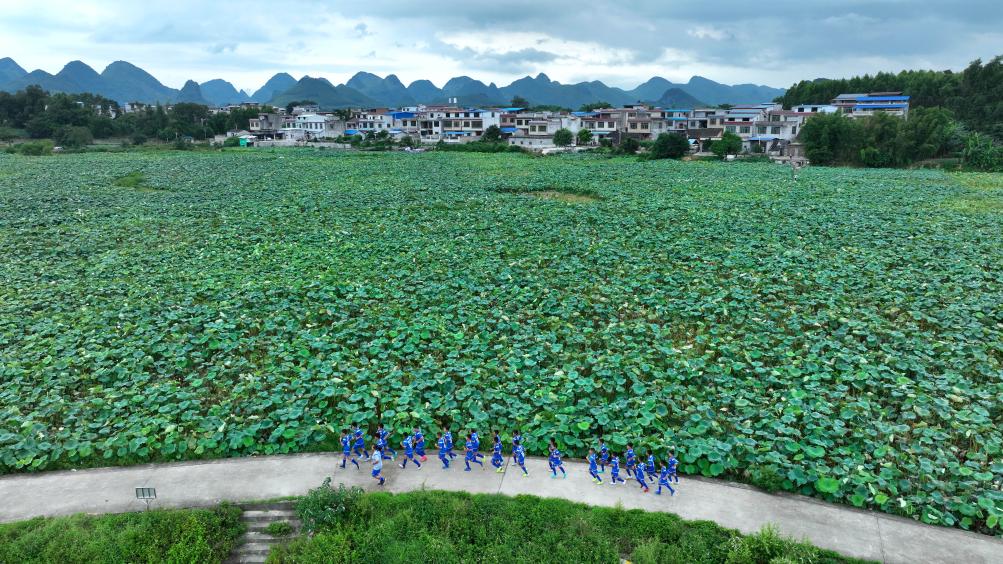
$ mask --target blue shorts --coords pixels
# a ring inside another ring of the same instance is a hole
[[[344,450],[343,452],[343,456],[347,457],[351,455],[353,451],[349,450]]]
[[[381,469],[373,469],[371,473],[372,477],[379,477],[379,475],[381,471]]]

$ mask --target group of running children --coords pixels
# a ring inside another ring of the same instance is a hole
[[[656,494],[660,495],[664,486],[672,495],[676,494],[670,483],[679,481],[677,471],[678,461],[673,452],[657,471],[655,456],[649,452],[645,462],[640,460],[629,442],[625,454],[626,478],[620,476],[620,458],[609,450],[603,438],[599,438],[597,447],[590,448],[588,456],[589,474],[595,484],[603,484],[600,474],[605,473],[606,466],[610,466],[610,483],[615,484],[625,484],[628,479],[635,479],[644,493],[649,492],[648,480],[654,482],[657,475],[657,489]],[[375,444],[371,455],[366,447],[365,434],[360,425],[355,425],[351,430],[343,429],[341,439],[343,458],[340,468],[344,469],[350,461],[359,470],[359,457],[372,463],[372,476],[381,486],[386,482],[382,474],[383,460],[395,461],[399,453],[388,444],[389,431],[381,423],[374,436]],[[404,460],[398,465],[404,470],[410,461],[417,468],[427,461],[424,436],[419,428],[415,427],[411,435],[406,436],[400,444],[404,451]],[[449,469],[452,460],[458,456],[453,451],[454,446],[451,432],[446,427],[437,437],[438,457],[444,469]],[[480,442],[476,431],[470,431],[465,442],[465,471],[471,471],[471,463],[478,464],[484,469],[484,455],[479,452]],[[552,478],[568,478],[562,463],[562,454],[552,439],[549,444],[549,465]],[[523,477],[529,477],[525,464],[525,453],[523,437],[518,429],[512,437],[512,460],[521,468]],[[495,430],[491,463],[499,474],[505,471],[502,441],[499,432]]]

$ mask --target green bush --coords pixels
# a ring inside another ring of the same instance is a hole
[[[335,553],[340,561],[411,562],[433,555],[436,563],[486,562],[565,562],[572,553],[579,562],[617,562],[623,556],[639,563],[701,563],[738,562],[741,556],[779,558],[788,557],[797,562],[847,562],[836,554],[778,536],[772,529],[748,538],[707,521],[687,522],[672,514],[587,506],[562,500],[528,496],[474,495],[460,492],[418,491],[395,495],[384,492],[368,493],[358,499],[352,510],[317,530],[312,537],[298,539],[286,546],[273,549],[268,562],[277,563],[329,562]]]
[[[344,484],[339,484],[337,488],[332,487],[330,476],[324,480],[320,487],[312,489],[308,494],[297,503],[296,510],[302,521],[304,530],[310,532],[334,526],[357,504],[363,493],[362,489],[356,486],[346,488]]]
[[[677,159],[682,157],[688,153],[690,149],[690,144],[686,137],[677,133],[662,133],[656,139],[651,146],[649,156],[653,159],[661,159],[670,158]]]
[[[196,563],[221,561],[229,555],[244,530],[239,507],[223,505],[213,509],[187,510],[156,510],[145,512],[94,516],[81,514],[67,517],[34,519],[0,526],[0,562],[26,564],[34,563],[149,562]]]
[[[742,151],[742,138],[735,134],[730,132],[725,132],[720,140],[714,141],[711,145],[711,150],[718,158],[723,158],[727,155],[735,155]]]
[[[279,522],[272,522],[264,529],[266,534],[276,537],[282,537],[290,535],[293,531],[293,526],[288,522],[283,521]]]
[[[28,142],[14,145],[6,148],[5,152],[12,154],[19,154],[27,156],[43,156],[52,154],[53,144],[49,141],[40,141]]]
[[[225,147],[240,147],[240,137],[228,137],[224,140],[223,145]]]

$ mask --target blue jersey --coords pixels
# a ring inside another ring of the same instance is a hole
[[[512,439],[513,443],[513,448],[514,450],[516,444],[522,445],[523,444],[522,435],[518,433],[514,435]]]
[[[499,456],[502,452],[502,444],[500,440],[496,440],[493,447],[493,453]]]
[[[589,467],[590,465],[590,471],[596,471],[598,467],[597,464],[596,459],[596,455],[591,453],[588,457]]]
[[[476,451],[475,444],[472,440],[468,440],[465,444],[465,448],[467,452],[467,457],[472,457]]]
[[[601,460],[605,461],[609,459],[609,452],[607,447],[605,443],[602,443],[599,448],[599,455]]]
[[[644,471],[644,469],[642,465],[637,465],[635,469],[635,475],[639,481],[644,481],[645,476]]]
[[[381,450],[385,450],[386,446],[386,441],[382,438],[378,438],[375,443],[376,448],[377,447]]]
[[[440,454],[444,454],[448,449],[447,442],[446,444],[445,438],[439,438],[437,441],[437,445],[439,453]]]
[[[445,447],[448,450],[453,448],[453,439],[451,433],[447,431],[443,436]]]
[[[611,464],[611,473],[615,476],[619,474],[619,461],[618,457],[614,457]]]
[[[551,453],[550,460],[554,466],[561,465],[561,454],[559,450],[555,448]]]
[[[355,446],[360,447],[364,446],[365,442],[364,434],[360,427],[356,427],[354,432],[355,440]]]
[[[411,437],[406,437],[402,443],[405,450],[405,454],[408,456],[413,456],[414,447]]]
[[[666,482],[670,472],[667,467],[663,466],[659,475],[659,481],[662,482]]]
[[[479,440],[478,436],[476,432],[472,432],[474,433],[471,433],[471,439],[474,445],[474,449],[475,451],[479,450]]]
[[[417,448],[422,448],[424,445],[424,437],[420,430],[416,430],[413,436],[414,444]]]
[[[633,466],[636,460],[635,454],[633,449],[628,449],[625,454],[625,457],[627,466]]]
[[[655,460],[654,456],[649,454],[646,465],[646,469],[649,474],[654,474],[656,471],[655,464]]]
[[[345,435],[341,437],[341,442],[343,449],[343,454],[350,454],[352,445],[352,440],[349,435]]]
[[[378,434],[379,438],[386,442],[387,438],[389,435],[389,431],[384,428],[382,428],[378,430]]]
[[[520,465],[524,464],[525,460],[525,454],[524,447],[520,444],[514,448],[513,454],[515,455],[516,460]]]
[[[668,463],[668,471],[670,474],[674,474],[677,472],[677,468],[678,460],[674,456],[670,456]]]

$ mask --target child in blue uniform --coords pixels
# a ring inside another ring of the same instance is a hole
[[[663,463],[661,467],[661,471],[658,480],[658,488],[656,492],[657,496],[661,494],[662,487],[665,486],[670,491],[670,495],[674,496],[675,490],[671,487],[670,482],[670,475],[668,467]]]
[[[500,473],[504,472],[504,459],[502,453],[502,442],[498,430],[494,430],[494,435],[493,455],[491,461],[492,465],[496,468],[496,472]]]
[[[654,455],[649,452],[648,453],[645,469],[646,474],[653,477],[656,473],[656,463]]]
[[[625,484],[625,480],[619,476],[620,468],[619,461],[619,457],[614,455],[612,459],[611,466],[611,482],[614,486],[618,483]]]
[[[645,477],[643,465],[638,464],[635,468],[635,477],[644,493],[649,493],[649,488],[645,481]]]
[[[378,448],[383,454],[384,459],[387,460],[391,459],[386,453],[388,449],[385,440],[377,434],[374,441],[374,448]]]
[[[383,463],[383,454],[378,448],[373,451],[371,462],[373,466],[371,476],[378,481],[378,485],[383,486],[385,482],[385,478],[381,474]]]
[[[450,460],[448,456],[449,452],[444,434],[440,433],[436,443],[438,450],[438,456],[443,465],[443,469],[448,469]]]
[[[555,441],[552,438],[548,443],[548,465],[551,471],[556,473],[555,468],[553,462],[553,453],[557,449]]]
[[[523,473],[523,477],[528,477],[529,475],[525,465],[525,451],[519,440],[514,441],[513,454],[513,458],[517,465],[522,469]]]
[[[470,430],[470,436],[474,442],[475,452],[475,456],[479,459],[483,459],[485,456],[479,453],[479,447],[480,443],[479,438],[475,430]]]
[[[399,465],[403,469],[405,468],[409,460],[414,463],[417,468],[421,469],[421,464],[415,457],[416,451],[412,437],[407,437],[401,442],[405,454],[403,463]]]
[[[425,439],[419,427],[414,428],[413,440],[414,452],[420,457],[422,462],[427,460],[425,453]]]
[[[603,438],[601,436],[599,439],[599,446],[598,451],[600,468],[598,473],[604,473],[606,465],[609,463],[609,456],[610,456],[608,448]]]
[[[514,452],[516,446],[524,443],[523,438],[521,434],[521,431],[517,429],[514,433],[512,440],[512,447]]]
[[[384,446],[383,453],[384,451],[384,459],[392,460],[396,458],[397,452],[396,450],[389,446],[389,431],[385,428],[384,424],[380,423],[377,430],[377,435]]]
[[[593,480],[597,484],[602,484],[602,481],[598,474],[598,468],[595,449],[590,449],[588,457],[589,467],[589,473]]]
[[[561,460],[561,454],[555,445],[552,451],[551,451],[549,460],[551,464],[552,474],[552,479],[557,477],[556,469],[560,469],[562,474],[562,479],[566,479],[567,475]]]
[[[369,453],[365,446],[365,438],[364,433],[359,425],[355,424],[353,432],[355,440],[354,443],[354,451],[357,456],[363,456],[367,458],[369,457]]]
[[[346,468],[346,464],[351,456],[351,462],[355,465],[357,469],[361,469],[356,458],[352,454],[352,448],[353,440],[347,429],[342,429],[341,443],[343,452],[343,460],[340,467],[343,469]]]
[[[477,459],[476,444],[471,434],[465,444],[465,464],[466,466],[465,471],[471,471],[470,462],[474,462],[481,465],[483,471],[484,467],[484,463]]]
[[[637,463],[635,452],[634,452],[632,443],[628,443],[627,447],[628,447],[625,453],[625,465],[628,475],[628,479],[634,476]]]
[[[677,471],[678,461],[673,451],[670,455],[668,462],[668,477],[672,479],[677,483],[679,482]]]
[[[453,452],[454,444],[453,438],[451,432],[447,426],[444,430],[443,437],[445,443],[446,453],[450,459],[454,459],[457,455]]]

